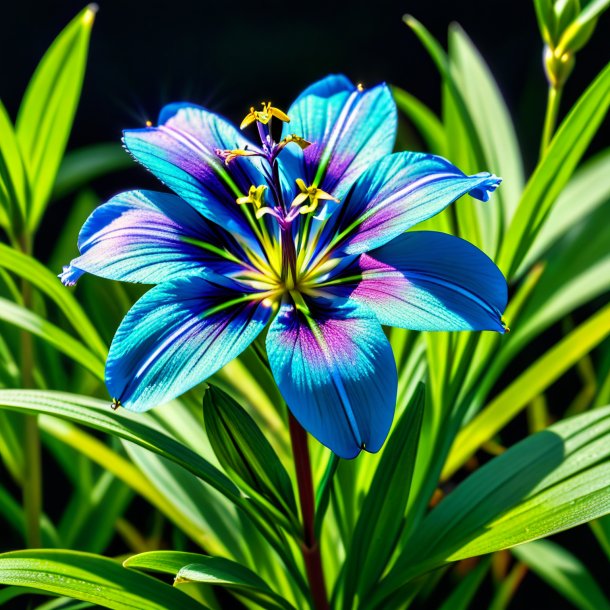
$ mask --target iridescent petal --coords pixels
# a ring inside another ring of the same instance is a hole
[[[343,76],[330,76],[306,89],[297,99],[287,112],[292,122],[283,126],[283,137],[293,133],[313,143],[302,152],[297,146],[289,145],[280,158],[293,176],[306,180],[308,186],[315,183],[318,187],[342,200],[351,185],[370,164],[392,151],[396,134],[397,116],[395,104],[388,87],[384,84],[363,91],[353,85]]]
[[[336,254],[359,254],[383,245],[412,226],[437,214],[461,196],[468,194],[477,199],[487,201],[491,192],[499,185],[500,179],[486,172],[468,176],[448,161],[440,157],[421,153],[402,152],[386,156],[368,169],[357,181],[345,202],[340,205],[325,227],[318,248],[334,244]]]
[[[210,376],[243,351],[259,334],[270,318],[271,310],[252,294],[248,294],[235,282],[218,277],[213,281],[189,275],[155,286],[132,307],[118,329],[111,346],[106,365],[106,383],[110,394],[129,410],[144,411],[178,396]]]
[[[129,191],[118,195],[99,207],[89,216],[79,235],[78,245],[81,255],[72,261],[62,275],[62,282],[73,284],[78,278],[77,270],[116,280],[155,284],[195,270],[202,274],[207,268],[223,275],[243,271],[246,265],[239,263],[240,248],[230,235],[207,221],[181,198],[171,194],[148,191]]]
[[[306,430],[340,457],[353,459],[363,448],[374,453],[380,449],[388,433],[394,415],[397,387],[397,374],[391,348],[374,314],[364,307],[347,302],[342,303],[310,302],[311,314],[305,315],[289,304],[284,305],[271,325],[267,338],[267,351],[271,368],[280,390],[293,414]]]
[[[242,210],[235,204],[236,198],[246,195],[251,185],[265,184],[265,179],[260,170],[261,166],[258,157],[237,157],[226,166],[215,151],[219,149],[255,148],[236,128],[219,116],[200,107],[183,104],[172,104],[161,112],[159,126],[125,131],[123,139],[125,146],[130,153],[170,188],[189,203],[206,218],[232,231],[247,237],[252,234]]]
[[[361,256],[352,267],[342,271],[341,276],[325,289],[339,298],[350,298],[366,305],[375,313],[382,324],[418,330],[490,330],[505,332],[501,317],[507,302],[507,284],[501,272],[487,256],[467,241],[447,234],[422,231],[403,234],[384,246]]]

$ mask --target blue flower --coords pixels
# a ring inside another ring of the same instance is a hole
[[[393,420],[398,372],[382,324],[420,330],[505,330],[501,318],[507,299],[506,281],[491,260],[474,246],[454,236],[427,231],[406,232],[410,227],[435,215],[465,193],[485,202],[501,180],[488,173],[466,175],[442,157],[410,152],[392,153],[397,123],[395,104],[385,84],[364,91],[342,76],[330,76],[304,90],[286,114],[268,103],[250,111],[241,127],[256,126],[261,143],[253,144],[226,120],[198,106],[179,104],[164,107],[157,126],[125,131],[123,141],[128,151],[176,194],[132,190],[118,195],[94,211],[82,228],[78,243],[80,252],[60,277],[71,285],[85,272],[116,280],[155,284],[127,313],[114,338],[106,364],[106,383],[116,402],[133,411],[143,411],[174,398],[205,379],[241,353],[268,326],[266,346],[270,367],[286,403],[299,422],[314,436],[341,457],[352,458],[363,449],[374,452],[381,448]],[[283,122],[282,138],[275,142],[271,129],[273,118]]]

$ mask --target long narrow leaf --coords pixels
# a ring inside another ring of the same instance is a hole
[[[239,491],[226,476],[196,453],[142,421],[146,417],[139,413],[137,420],[125,412],[113,413],[109,407],[110,402],[67,393],[33,390],[0,390],[0,405],[19,412],[46,414],[69,420],[114,435],[142,446],[179,464],[231,499],[239,498]]]
[[[92,4],[79,13],[53,42],[39,64],[27,88],[16,122],[16,131],[32,185],[32,198],[27,220],[29,231],[35,230],[44,212],[70,133],[81,91],[86,63],[90,34],[97,6]]]
[[[606,306],[578,327],[548,351],[498,395],[484,410],[461,430],[454,443],[443,472],[445,479],[454,472],[486,441],[490,439],[536,396],[542,392],[553,382],[610,334],[610,306]]]
[[[203,610],[204,606],[175,588],[144,574],[123,568],[119,563],[107,558],[90,554],[63,550],[28,550],[0,554],[0,582],[9,585],[19,585],[95,603],[103,607],[120,610]]]

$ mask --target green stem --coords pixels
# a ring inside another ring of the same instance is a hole
[[[555,87],[551,85],[548,90],[547,105],[541,144],[540,153],[540,157],[543,157],[552,139],[556,124],[561,99],[562,89],[561,87]]]
[[[304,535],[302,546],[302,552],[315,610],[328,610],[329,606],[324,578],[319,542],[316,538],[315,529],[315,501],[308,444],[307,432],[301,426],[289,411],[289,425],[295,463],[296,474],[303,521]]]
[[[26,543],[29,548],[39,548],[41,544],[40,519],[42,510],[42,488],[40,436],[37,415],[24,415],[24,444],[25,452],[23,486],[23,501],[26,525]],[[34,349],[32,337],[30,333],[23,331],[20,336],[21,348],[21,364],[22,386],[26,388],[34,388],[33,370],[34,364]],[[24,308],[31,309],[33,304],[31,285],[24,279],[21,285]],[[20,241],[20,246],[23,253],[31,254],[31,241],[27,235],[23,235]]]

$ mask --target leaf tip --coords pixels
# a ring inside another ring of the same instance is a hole
[[[82,20],[84,25],[88,26],[92,25],[96,15],[99,9],[99,5],[96,3],[90,3],[86,8],[84,12],[83,11],[83,16]]]

